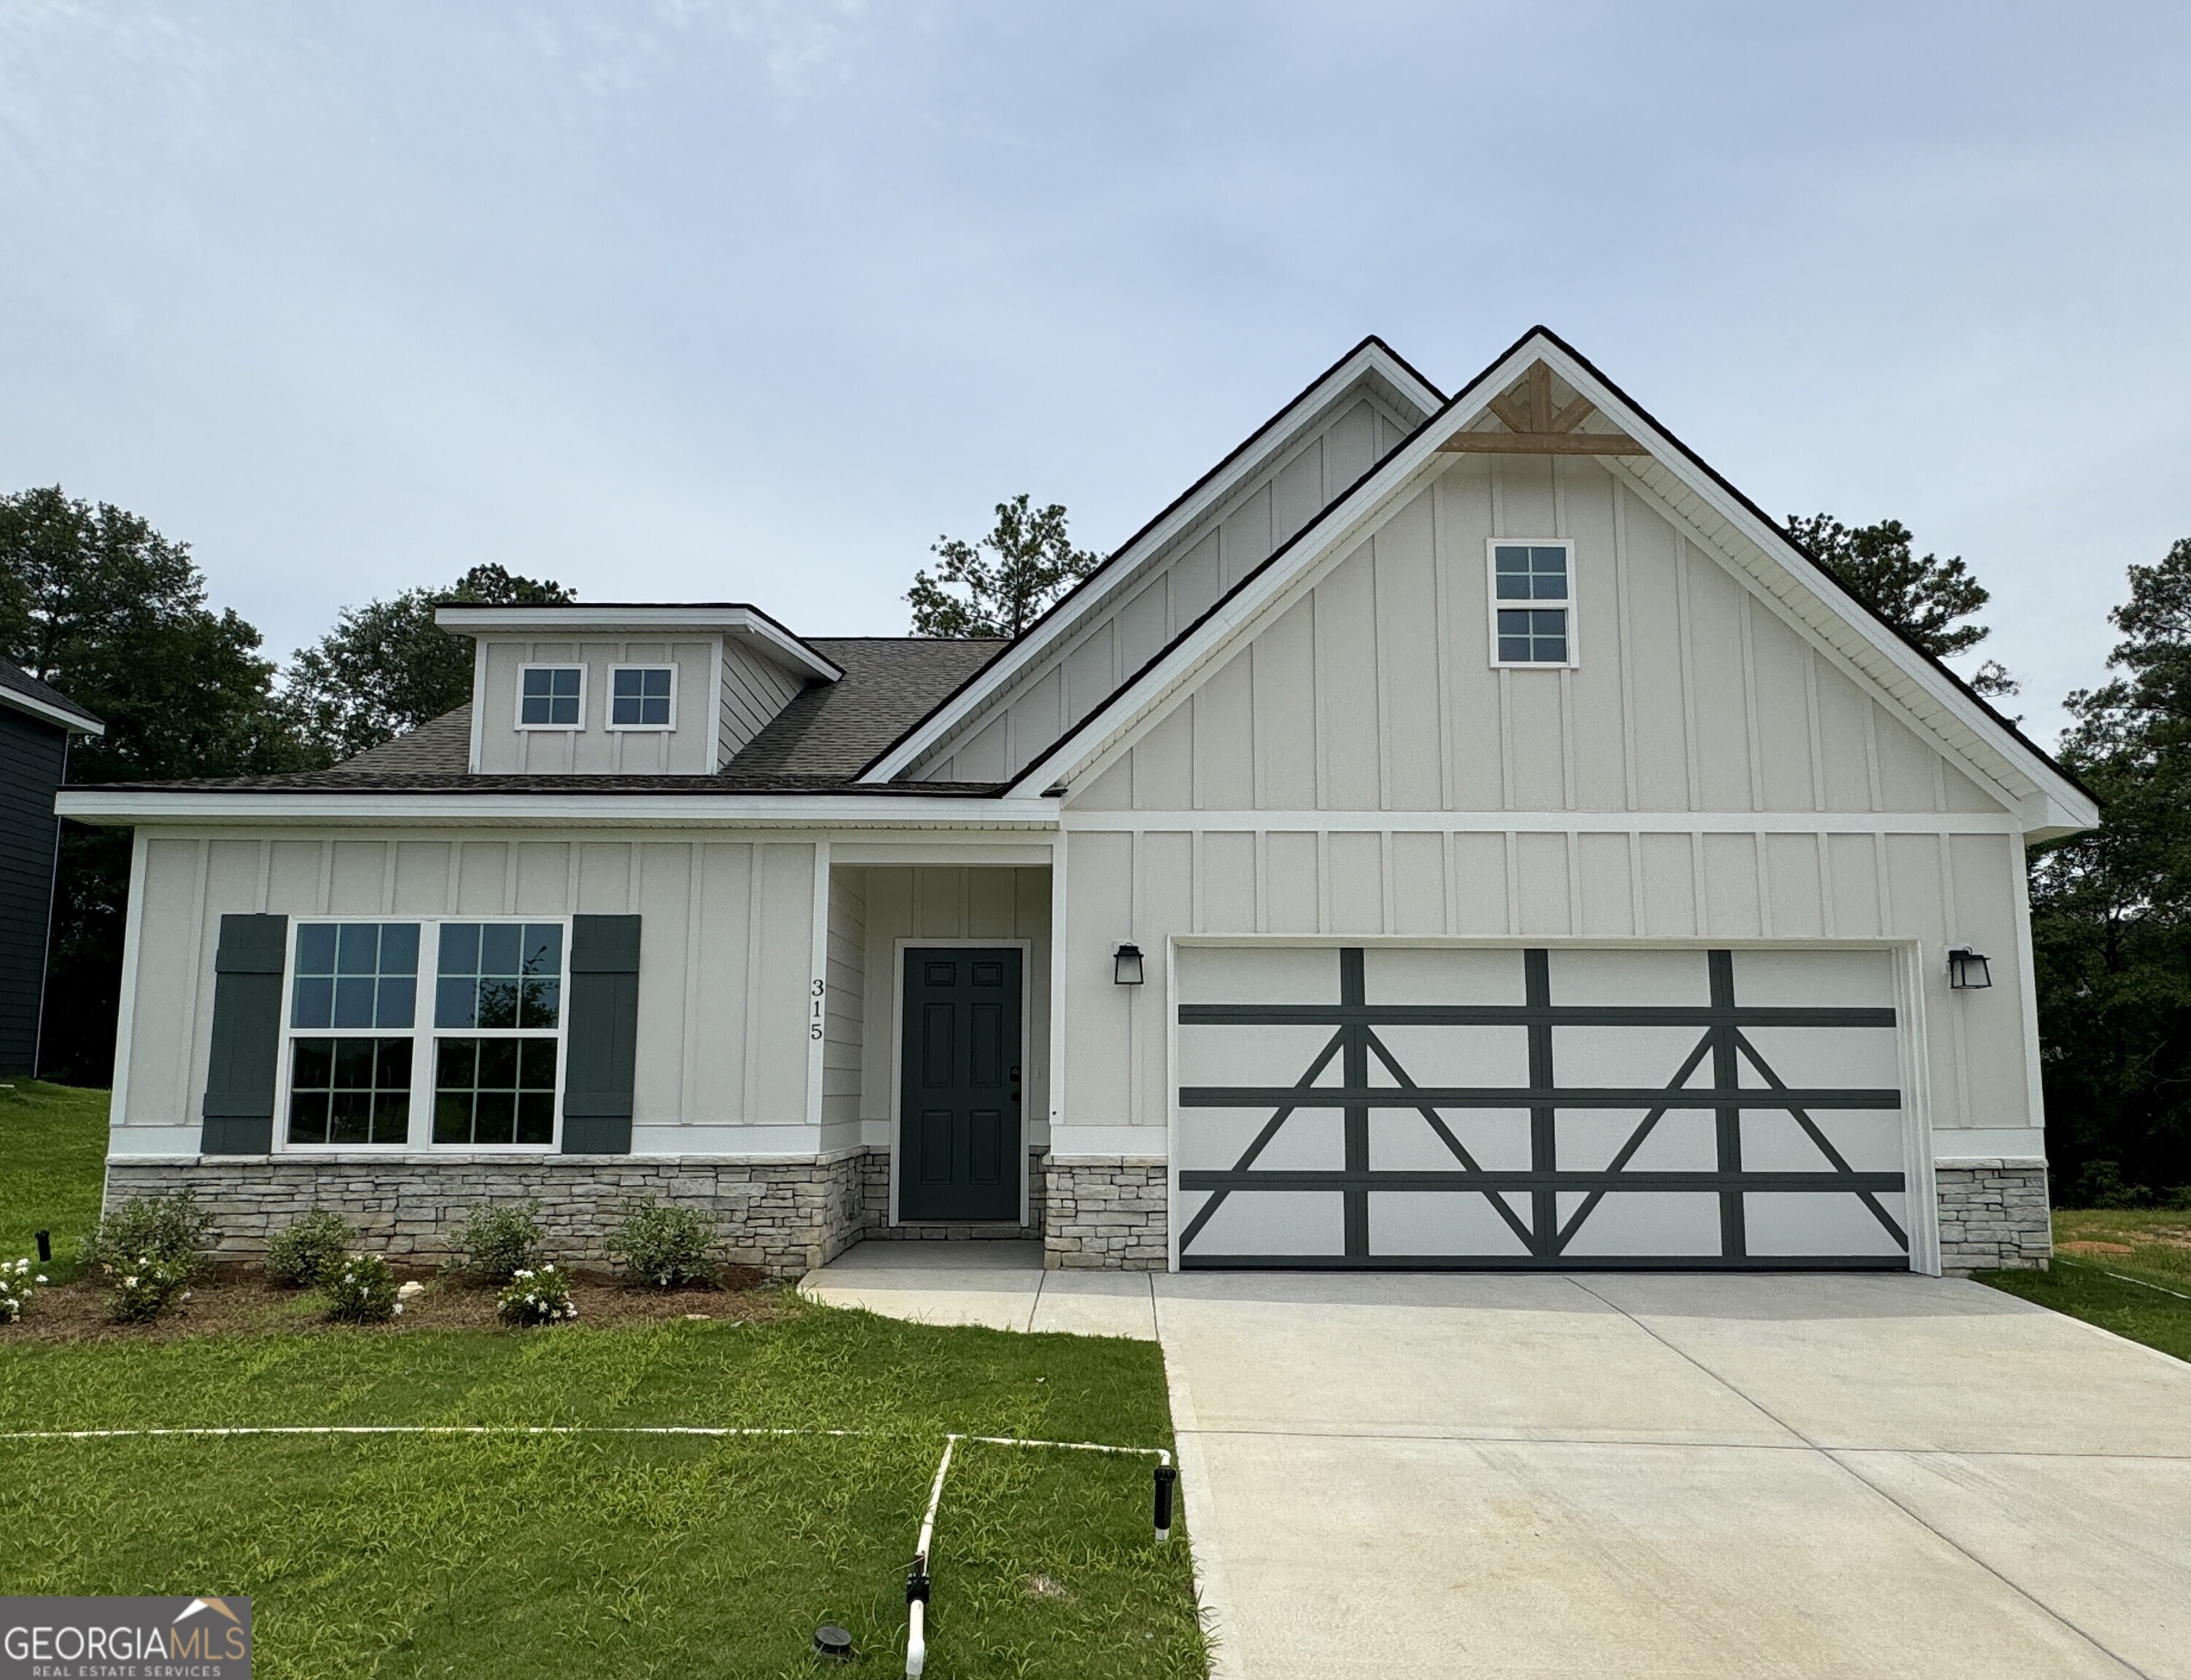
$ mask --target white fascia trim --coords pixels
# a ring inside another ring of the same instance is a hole
[[[1804,561],[1784,536],[1730,498],[1658,430],[1548,339],[1534,333],[1454,401],[1445,414],[1352,493],[1355,508],[1249,584],[1124,693],[1113,698],[1118,718],[1113,726],[1074,742],[1062,742],[1027,767],[1010,790],[1015,796],[1065,782],[1108,749],[1147,709],[1334,552],[1344,546],[1436,457],[1444,440],[1471,424],[1536,360],[1544,360],[1614,424],[1651,447],[1653,458],[1765,554],[1785,555],[1784,571],[1800,583]],[[1999,725],[1907,646],[1852,606],[1819,591],[1817,597],[1978,737],[2026,772],[2048,796],[2047,807],[2036,814],[2054,825],[2046,832],[2069,832],[2097,825],[2098,811],[2091,800]],[[1930,737],[1959,761],[1968,756],[1932,728]]]
[[[1380,345],[1363,347],[1268,423],[1256,447],[1246,450],[1225,470],[1186,498],[1164,520],[1106,561],[1099,574],[1121,578],[1232,493],[1241,481],[1295,442],[1297,427],[1287,423],[1318,410],[1367,373],[1374,372],[1433,415],[1445,400],[1399,364]],[[1008,649],[927,723],[860,779],[868,784],[887,782],[903,773],[1039,657],[1073,633],[1081,621],[1111,598],[1111,584],[1079,590],[1038,633]]]
[[[105,726],[37,698],[11,688],[0,688],[0,703],[56,724],[72,732],[102,737],[105,732]]]
[[[1059,802],[1053,799],[970,798],[835,794],[770,796],[711,794],[534,794],[311,792],[117,791],[63,789],[57,796],[57,813],[91,824],[182,823],[203,826],[347,824],[365,827],[543,827],[631,826],[799,829],[946,829],[1050,831],[1057,828]]]
[[[1059,818],[1066,833],[1212,832],[1298,833],[1306,832],[1478,833],[2023,834],[2019,818],[2006,812],[1686,812],[1206,811],[1067,811]]]
[[[519,607],[452,605],[435,608],[435,624],[456,634],[520,634],[548,641],[567,635],[672,633],[739,635],[759,643],[773,661],[823,681],[834,681],[843,675],[842,670],[756,610],[744,607],[686,606]]]

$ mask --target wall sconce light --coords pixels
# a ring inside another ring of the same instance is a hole
[[[1951,948],[1948,953],[1949,981],[1952,989],[1981,989],[1989,988],[1991,983],[1988,958],[1968,947]]]
[[[1145,982],[1143,955],[1139,945],[1130,943],[1118,944],[1114,951],[1114,982],[1123,986],[1137,986]]]

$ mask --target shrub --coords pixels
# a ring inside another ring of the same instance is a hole
[[[537,1199],[521,1204],[481,1204],[471,1207],[458,1239],[464,1256],[464,1269],[487,1283],[505,1284],[521,1271],[535,1265],[544,1236],[538,1220],[541,1204]]]
[[[172,1196],[132,1199],[107,1211],[84,1239],[82,1259],[113,1277],[139,1268],[147,1257],[181,1269],[185,1277],[196,1276],[205,1266],[213,1220],[188,1189]]]
[[[519,1325],[538,1325],[576,1318],[577,1308],[572,1299],[566,1275],[550,1264],[536,1268],[521,1268],[514,1272],[498,1299],[498,1314],[504,1321]]]
[[[2089,1210],[2137,1210],[2154,1206],[2158,1199],[2148,1187],[2126,1181],[2118,1163],[2108,1159],[2087,1162],[2073,1191],[2068,1206]]]
[[[324,1280],[323,1286],[328,1301],[327,1318],[338,1323],[382,1323],[404,1312],[397,1282],[385,1259],[373,1253],[347,1256]]]
[[[44,1285],[48,1279],[43,1274],[32,1274],[31,1260],[22,1257],[12,1264],[0,1263],[0,1323],[13,1324],[20,1321],[37,1286]]]
[[[287,1286],[310,1288],[323,1284],[332,1277],[356,1239],[347,1221],[333,1211],[320,1210],[304,1215],[269,1239],[265,1269],[271,1281]]]
[[[610,1256],[623,1261],[628,1282],[665,1289],[690,1284],[714,1284],[720,1270],[714,1256],[716,1236],[706,1217],[695,1209],[660,1204],[647,1199],[624,1204],[622,1221],[609,1235],[606,1248]]]
[[[114,1283],[107,1302],[110,1316],[119,1323],[145,1323],[156,1319],[171,1307],[188,1299],[191,1268],[187,1263],[147,1253],[125,1263],[102,1262],[103,1268]]]

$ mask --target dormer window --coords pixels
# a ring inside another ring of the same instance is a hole
[[[574,730],[582,727],[585,669],[578,665],[526,664],[521,669],[520,729]]]
[[[1574,666],[1576,662],[1574,613],[1574,544],[1567,540],[1536,539],[1520,541],[1493,539],[1488,545],[1493,663],[1497,666]]]
[[[674,666],[621,665],[612,668],[610,727],[619,730],[668,730],[673,727],[676,670]]]

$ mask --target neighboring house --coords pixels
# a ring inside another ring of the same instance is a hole
[[[54,796],[65,780],[69,745],[74,735],[103,735],[101,721],[44,683],[6,661],[0,661],[0,1078],[34,1076],[37,1068],[46,964],[55,886],[59,837]]]
[[[2023,847],[2094,823],[2092,798],[1966,686],[1849,596],[1768,519],[1556,336],[1536,329],[1449,398],[1373,338],[1321,376],[1011,645],[800,637],[747,605],[447,606],[440,622],[477,644],[474,705],[322,774],[69,792],[69,816],[137,827],[108,1195],[194,1187],[240,1252],[295,1210],[337,1206],[396,1249],[436,1247],[471,1201],[537,1195],[566,1253],[594,1255],[621,1199],[651,1193],[712,1210],[744,1256],[791,1273],[862,1237],[1041,1234],[1051,1264],[1127,1267],[1952,1268],[2039,1263],[2050,1253]]]

